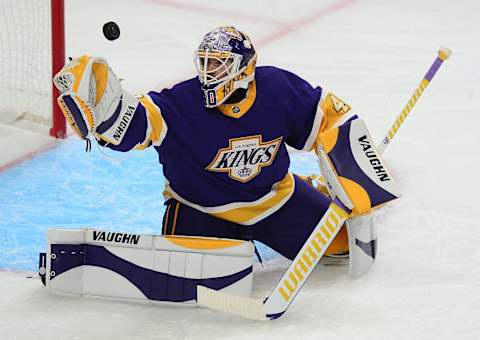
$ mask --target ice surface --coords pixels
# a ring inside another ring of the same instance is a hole
[[[51,296],[34,279],[25,279],[25,271],[33,270],[37,251],[43,249],[46,228],[54,226],[76,227],[85,225],[108,229],[142,232],[157,232],[162,215],[162,179],[155,152],[149,151],[113,156],[123,158],[119,166],[103,159],[98,150],[85,155],[81,141],[71,138],[29,160],[0,173],[0,268],[11,270],[0,272],[0,339],[56,338],[63,339],[208,339],[228,338],[329,339],[480,339],[480,242],[479,175],[480,72],[477,65],[480,58],[480,4],[475,1],[360,1],[219,1],[133,0],[115,1],[67,0],[66,4],[67,18],[67,54],[71,56],[87,53],[107,58],[128,89],[136,93],[168,86],[193,74],[192,52],[204,32],[220,24],[230,23],[248,32],[257,45],[259,64],[271,64],[291,70],[312,82],[329,88],[351,104],[367,122],[375,139],[380,138],[400,111],[432,62],[439,47],[445,45],[453,50],[453,56],[441,68],[386,152],[385,157],[402,191],[403,197],[380,211],[375,217],[379,227],[379,250],[377,263],[367,275],[357,280],[348,279],[345,267],[318,266],[284,317],[274,322],[254,322],[202,309],[160,307]],[[10,162],[16,152],[20,157],[34,146],[48,143],[31,134],[0,127],[0,162]],[[265,296],[289,263],[264,249],[268,262],[263,268],[256,264],[255,296]],[[317,168],[311,156],[296,153],[292,156],[295,172],[310,173]],[[112,43],[102,37],[102,24],[112,20],[119,24],[123,35]]]
[[[94,147],[90,153],[84,153],[85,145],[75,138],[70,138],[48,151],[42,153],[30,160],[0,174],[1,185],[0,190],[0,246],[2,250],[0,257],[0,269],[34,271],[38,265],[38,252],[44,251],[46,230],[55,227],[73,228],[94,227],[99,229],[141,233],[154,233],[161,234],[162,220],[164,209],[162,192],[164,188],[164,180],[161,166],[158,161],[158,155],[153,149],[144,151],[134,151],[127,154],[119,154],[109,150],[100,150]],[[297,153],[292,156],[294,164],[292,168],[296,173],[309,175],[316,172],[317,167],[312,154]],[[262,256],[267,260],[275,256],[265,251]]]

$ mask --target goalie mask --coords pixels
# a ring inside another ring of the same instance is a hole
[[[202,89],[204,104],[207,108],[213,108],[218,106],[225,102],[232,94],[235,90],[240,88],[247,89],[250,82],[254,80],[255,67],[256,63],[256,53],[249,38],[244,34],[231,26],[222,26],[206,34],[197,50],[195,52],[195,63]]]

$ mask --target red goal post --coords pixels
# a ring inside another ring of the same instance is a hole
[[[51,0],[51,23],[52,31],[51,29],[52,43],[52,79],[57,72],[62,68],[65,62],[65,43],[64,0]],[[56,103],[56,99],[59,95],[58,91],[51,81],[52,85],[52,126],[50,130],[50,135],[59,138],[64,138],[66,134],[66,123],[62,112]]]
[[[57,91],[53,85],[53,75],[61,69],[65,62],[65,41],[64,0],[0,0],[0,125],[10,125],[52,135],[57,138],[64,138],[66,134],[66,122],[56,103]]]

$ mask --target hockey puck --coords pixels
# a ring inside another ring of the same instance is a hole
[[[111,21],[112,22],[108,22],[103,25],[103,33],[106,39],[110,40],[111,41],[118,39],[120,35],[120,29],[118,25],[115,22]]]

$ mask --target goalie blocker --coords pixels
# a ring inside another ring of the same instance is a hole
[[[358,118],[319,135],[320,144],[317,151],[320,167],[327,183],[331,198],[338,198],[351,212],[353,216],[368,214],[375,208],[389,201],[399,198],[400,194],[391,176],[377,150],[363,120]]]
[[[48,234],[48,247],[46,252],[40,254],[39,272],[43,283],[51,292],[55,293],[145,302],[169,302],[196,305],[198,285],[240,296],[250,296],[252,285],[252,272],[254,247],[252,242],[215,238],[142,235],[86,229],[49,229]]]

